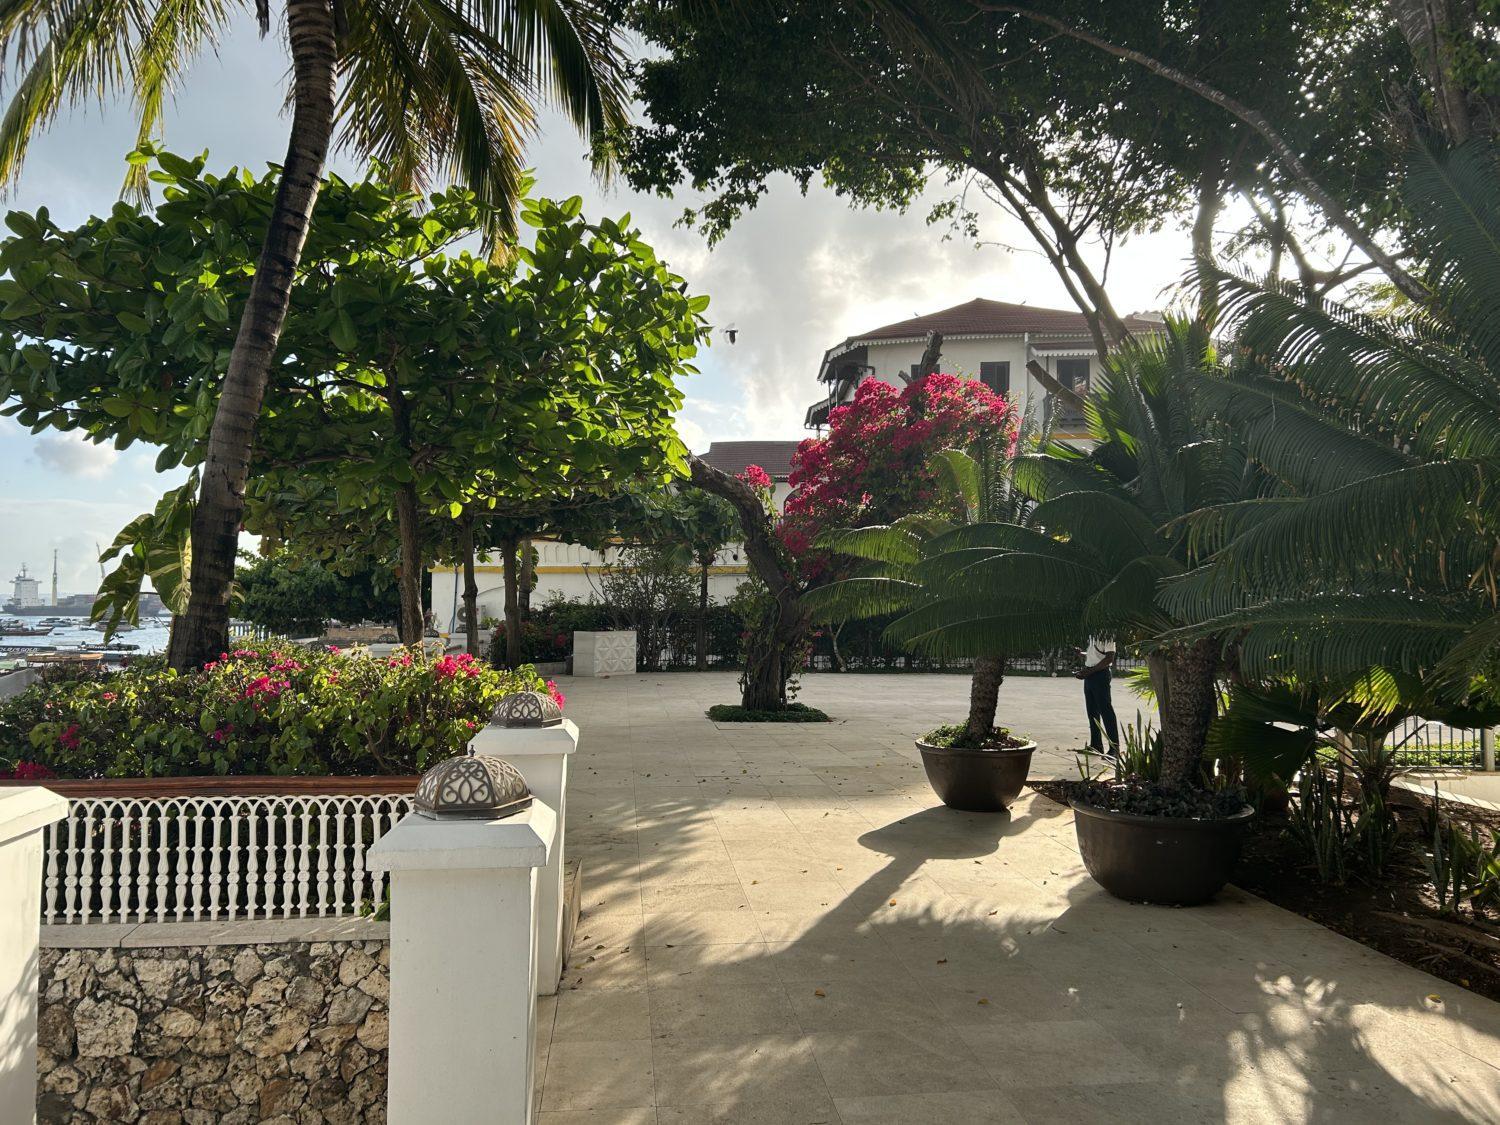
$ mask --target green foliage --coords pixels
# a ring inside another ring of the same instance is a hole
[[[660,671],[662,655],[668,648],[673,627],[691,619],[696,613],[696,596],[693,576],[684,562],[669,549],[645,548],[626,548],[614,562],[601,569],[601,590],[605,604],[609,607],[615,628],[635,630],[637,637],[637,653],[641,671]]]
[[[506,513],[543,497],[574,496],[682,474],[687,460],[671,420],[704,330],[705,298],[691,296],[626,220],[585,220],[579,200],[524,199],[522,213],[535,239],[495,261],[451,249],[486,226],[492,211],[459,188],[421,199],[378,175],[354,184],[331,175],[322,187],[281,339],[281,353],[297,360],[277,367],[257,427],[245,519],[247,530],[336,556],[367,550],[372,528],[389,540],[401,497],[450,523],[462,514]],[[158,470],[199,464],[278,183],[277,174],[206,173],[204,156],[190,161],[152,150],[143,154],[164,197],[150,214],[124,204],[69,231],[59,227],[45,210],[8,216],[12,236],[0,244],[0,391],[7,414],[34,431],[59,428],[123,448],[142,440],[160,447]],[[452,527],[428,523],[407,528],[419,549],[451,551]],[[125,574],[111,595],[128,604]]]
[[[820,710],[801,703],[791,702],[773,710],[750,709],[739,705],[717,704],[710,707],[707,712],[708,719],[715,722],[750,723],[802,723],[831,721],[828,715]]]
[[[576,0],[482,8],[436,0],[419,4],[386,0],[341,7],[337,15],[339,52],[334,108],[342,145],[354,154],[384,160],[403,183],[418,183],[440,171],[493,205],[489,220],[497,231],[513,227],[513,201],[523,193],[524,146],[538,103],[544,99],[562,110],[586,136],[626,121],[620,42],[601,6]],[[83,14],[42,6],[15,11],[0,32],[0,42],[12,63],[9,105],[0,126],[0,181],[8,185],[17,177],[32,137],[66,108],[95,100],[112,110],[130,104],[142,142],[160,133],[168,94],[248,13],[238,5],[191,2],[161,6],[101,5]],[[142,197],[150,180],[144,160],[134,159],[125,186]],[[263,34],[270,18],[267,7],[259,17]],[[329,140],[303,135],[304,145]],[[320,41],[302,47],[321,51]]]
[[[996,726],[992,728],[987,736],[980,740],[972,740],[966,737],[966,724],[947,724],[921,735],[921,740],[935,747],[962,749],[985,749],[996,750],[1011,749],[1026,745],[1027,740],[1012,733],[1008,728]]]
[[[1210,790],[1179,786],[1169,786],[1142,778],[1124,778],[1112,781],[1088,779],[1067,784],[1069,797],[1083,804],[1104,810],[1140,815],[1202,820],[1220,820],[1238,815],[1247,807],[1243,792],[1233,787]]]
[[[0,704],[0,746],[16,748],[20,760],[39,762],[62,777],[186,776],[223,774],[342,775],[419,773],[431,763],[461,751],[504,693],[540,689],[543,684],[530,668],[507,674],[452,656],[429,659],[403,651],[389,658],[299,648],[285,643],[269,642],[235,650],[197,672],[178,674],[154,659],[140,661],[113,675],[42,684]]]
[[[1164,586],[1162,604],[1177,619],[1195,623],[1181,635],[1236,634],[1242,672],[1255,679],[1289,677],[1308,683],[1348,680],[1374,668],[1423,677],[1452,704],[1466,697],[1495,699],[1500,667],[1500,527],[1490,490],[1500,455],[1500,280],[1500,183],[1494,148],[1478,141],[1443,156],[1416,149],[1404,176],[1403,193],[1433,299],[1380,317],[1205,267],[1203,282],[1216,290],[1226,325],[1236,331],[1245,360],[1221,379],[1196,379],[1193,387],[1269,476],[1264,493],[1199,510],[1184,523],[1210,565]]]
[[[1377,877],[1386,869],[1396,850],[1398,828],[1379,789],[1361,789],[1357,805],[1345,799],[1346,773],[1341,760],[1330,770],[1314,764],[1301,773],[1288,827],[1290,835],[1315,868],[1320,882],[1342,884],[1354,873],[1367,878]]]
[[[1466,902],[1474,915],[1483,917],[1500,908],[1500,833],[1488,829],[1489,841],[1485,843],[1480,826],[1461,824],[1443,817],[1439,811],[1439,802],[1435,795],[1432,815],[1430,851],[1424,856],[1424,863],[1433,882],[1440,912],[1456,916]]]
[[[390,625],[400,611],[392,571],[388,564],[346,562],[336,567],[285,549],[263,556],[243,555],[235,577],[239,593],[239,616],[282,636],[318,636],[335,620],[350,624],[369,621]]]
[[[105,622],[105,640],[112,638],[122,623],[139,624],[139,600],[143,585],[148,579],[166,607],[175,614],[185,611],[190,593],[190,530],[199,474],[195,471],[186,484],[165,494],[152,511],[132,519],[100,557],[102,564],[118,558],[120,563],[104,577],[91,612],[91,620]]]
[[[1170,82],[1030,21],[958,0],[910,4],[796,0],[790,3],[719,5],[633,4],[635,26],[652,47],[639,69],[636,94],[646,114],[615,146],[635,187],[664,192],[687,184],[710,197],[693,215],[715,238],[760,199],[774,175],[785,174],[804,186],[819,178],[859,205],[908,207],[931,180],[968,183],[975,172],[1012,200],[1036,184],[1057,198],[1059,210],[1087,214],[1089,231],[1108,242],[1181,215],[1201,175],[1278,191],[1279,174],[1258,137],[1238,129],[1224,112]],[[1329,170],[1351,209],[1387,218],[1390,190],[1384,155],[1374,137],[1387,123],[1392,90],[1421,85],[1394,23],[1361,5],[1261,2],[1183,9],[1167,5],[1061,2],[1029,5],[1103,37],[1184,66],[1273,121],[1314,168]],[[977,219],[958,197],[937,211],[975,234]],[[975,121],[981,121],[987,144],[974,144]]]

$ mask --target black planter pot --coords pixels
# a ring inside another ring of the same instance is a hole
[[[1225,885],[1239,859],[1243,829],[1255,812],[1249,805],[1233,816],[1218,821],[1132,814],[1101,809],[1072,800],[1079,849],[1089,874],[1111,895],[1130,901],[1182,906],[1206,903]]]
[[[949,807],[966,811],[994,812],[1007,809],[1023,789],[1036,745],[1033,741],[1016,748],[1000,750],[962,749],[934,746],[919,740],[915,743],[921,754],[927,778],[942,802]]]

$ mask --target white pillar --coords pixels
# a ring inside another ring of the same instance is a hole
[[[509,728],[492,724],[477,733],[473,741],[474,753],[498,756],[510,762],[522,775],[533,795],[556,811],[556,828],[545,869],[539,871],[536,909],[538,994],[551,995],[557,993],[564,959],[563,936],[566,817],[566,795],[570,757],[577,749],[579,737],[578,726],[566,718],[560,726],[537,728]]]
[[[1486,727],[1481,730],[1481,768],[1486,771],[1494,771],[1496,767],[1496,758],[1494,740],[1494,728]]]
[[[525,812],[500,820],[431,819],[412,812],[368,850],[367,861],[372,868],[391,872],[391,967],[388,1118],[393,1125],[440,1122],[456,1125],[524,1125],[532,1121],[534,1082],[533,1064],[536,1014],[534,912],[537,868],[544,867],[557,820],[552,809],[537,799]]]
[[[37,1014],[43,839],[43,828],[67,815],[68,801],[43,787],[7,787],[0,790],[0,1121],[18,1124],[35,1121],[37,1069]]]

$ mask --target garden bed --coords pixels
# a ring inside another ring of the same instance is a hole
[[[1430,878],[1414,853],[1397,857],[1377,882],[1352,880],[1344,885],[1322,883],[1285,831],[1286,819],[1262,814],[1246,827],[1242,858],[1233,880],[1234,884],[1282,908],[1290,910],[1388,956],[1490,998],[1500,1000],[1500,927],[1480,926],[1439,916]],[[1049,799],[1066,806],[1065,781],[1041,781],[1031,787]],[[1421,818],[1412,817],[1411,831],[1420,832]]]

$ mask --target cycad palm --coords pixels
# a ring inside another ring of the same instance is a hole
[[[1477,688],[1496,698],[1496,653],[1500,646],[1496,572],[1500,570],[1500,509],[1494,493],[1500,473],[1500,182],[1495,151],[1476,143],[1439,158],[1423,149],[1414,154],[1404,185],[1415,240],[1428,264],[1429,306],[1379,318],[1209,269],[1208,273],[1251,361],[1229,380],[1200,380],[1194,391],[1214,405],[1252,457],[1274,474],[1279,486],[1268,496],[1206,510],[1189,521],[1200,547],[1214,553],[1212,565],[1164,588],[1163,604],[1182,618],[1201,623],[1181,635],[1238,634],[1241,666],[1251,676],[1290,675],[1309,682],[1345,679],[1375,668],[1436,675],[1455,701]]]
[[[971,450],[944,449],[935,457],[938,479],[946,494],[942,507],[957,515],[917,514],[898,519],[894,524],[833,531],[823,536],[818,545],[866,563],[850,577],[810,590],[804,599],[819,619],[833,621],[873,617],[908,611],[926,599],[917,566],[924,558],[929,544],[954,530],[979,523],[1020,519],[1027,503],[1010,478],[1017,450],[1036,443],[1030,417],[1024,419],[1014,441],[1001,448],[999,442],[982,442]],[[960,745],[982,746],[994,729],[1000,687],[1003,681],[1005,653],[980,644],[963,654],[973,658],[970,702]]]
[[[192,528],[191,596],[185,620],[174,629],[170,657],[175,668],[193,667],[220,651],[227,633],[229,595],[254,430],[330,144],[337,129],[349,150],[380,159],[414,186],[430,174],[457,180],[509,215],[521,181],[522,149],[538,101],[555,100],[586,133],[623,120],[622,63],[617,33],[593,0],[287,0],[285,12],[292,71],[292,125],[280,186],[224,380],[207,447]],[[128,96],[135,102],[142,141],[158,130],[165,94],[201,53],[248,9],[218,0],[6,0],[0,4],[0,74],[14,89],[0,127],[0,183],[15,179],[32,136],[72,103]],[[256,0],[255,14],[264,33],[270,24],[269,0]]]

